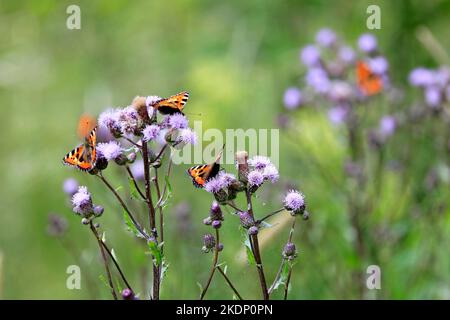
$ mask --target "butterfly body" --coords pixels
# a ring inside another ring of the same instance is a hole
[[[199,188],[203,188],[208,181],[210,179],[214,178],[220,171],[220,166],[219,162],[223,152],[223,148],[217,156],[214,162],[210,164],[197,165],[192,167],[187,170],[188,175],[192,178],[192,181],[195,187]]]
[[[162,114],[167,115],[171,115],[176,113],[180,113],[183,114],[183,112],[182,111],[189,98],[189,93],[185,91],[179,93],[168,98],[161,99],[155,102],[152,106],[154,108],[160,112]]]
[[[380,93],[383,89],[383,81],[381,77],[373,72],[370,68],[368,64],[362,61],[357,61],[357,84],[362,93],[367,96],[371,96]]]
[[[85,137],[85,142],[74,149],[67,154],[63,159],[63,163],[77,168],[83,171],[89,171],[93,169],[95,165],[97,159],[96,142],[97,139],[96,134],[97,127],[94,128],[89,135]]]

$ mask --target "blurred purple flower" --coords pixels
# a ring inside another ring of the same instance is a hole
[[[66,232],[68,228],[68,224],[67,220],[63,217],[56,214],[49,214],[48,217],[47,233],[51,236],[59,237],[62,236]]]
[[[420,67],[411,71],[410,75],[409,76],[409,81],[412,86],[422,87],[432,85],[434,81],[434,76],[432,71],[428,69]]]
[[[152,124],[154,125],[147,125],[143,130],[143,140],[147,142],[153,140],[157,138],[160,131],[160,127],[158,125]]]
[[[328,112],[328,117],[331,123],[337,125],[341,124],[346,121],[349,112],[348,107],[340,105],[337,105],[337,106],[330,108]]]
[[[450,69],[447,67],[440,67],[435,73],[435,82],[440,88],[444,88],[449,84],[450,80]]]
[[[397,122],[394,116],[385,116],[381,118],[379,126],[379,131],[382,136],[386,138],[394,134],[395,131],[397,126]]]
[[[320,29],[316,36],[316,42],[320,45],[324,47],[331,47],[336,43],[337,39],[335,32],[328,28]]]
[[[341,102],[350,100],[353,96],[353,87],[348,83],[344,81],[338,80],[332,82],[331,83],[328,94],[329,99],[330,99],[335,102]]]
[[[67,178],[63,183],[63,190],[67,195],[72,196],[77,192],[79,185],[77,180],[73,178]]]
[[[430,86],[432,87],[427,87],[425,90],[425,100],[427,104],[431,107],[435,108],[439,106],[442,102],[442,93],[440,89],[434,86]]]
[[[318,93],[323,94],[327,92],[329,90],[330,86],[330,81],[327,74],[323,69],[319,68],[311,68],[307,73],[305,79],[308,85],[309,85]]]
[[[339,49],[338,56],[341,61],[347,64],[350,64],[354,62],[356,57],[354,50],[350,47],[348,46],[344,46]]]
[[[117,158],[122,154],[123,150],[122,148],[117,141],[109,141],[111,142],[103,143],[99,143],[97,146],[98,151],[102,153],[103,155],[108,161],[113,160]]]
[[[380,75],[385,74],[387,71],[389,66],[388,62],[385,57],[381,56],[377,56],[369,60],[369,66],[374,73]]]
[[[260,186],[264,182],[264,178],[263,174],[259,171],[258,170],[254,170],[249,172],[247,178],[248,178],[248,182],[250,186]]]
[[[300,56],[301,61],[308,67],[312,67],[317,66],[320,62],[320,52],[316,46],[312,45],[309,45],[304,47],[301,51]]]
[[[286,109],[291,110],[295,109],[301,105],[302,101],[302,95],[301,91],[297,88],[293,87],[291,87],[285,90],[283,101],[286,108]]]
[[[371,53],[377,50],[377,46],[378,46],[376,37],[374,35],[366,33],[366,34],[361,35],[358,40],[358,46],[360,50],[366,53]]]
[[[138,160],[140,161],[135,161],[134,163],[130,165],[130,170],[136,180],[144,180],[144,164],[142,160]]]
[[[184,128],[186,129],[182,129],[179,131],[179,135],[177,137],[177,142],[185,144],[192,144],[192,145],[196,144],[197,140],[197,136],[195,132],[189,128]]]
[[[279,174],[278,170],[273,164],[269,164],[264,168],[262,173],[264,178],[264,179],[268,180],[272,183],[275,183],[279,178]]]

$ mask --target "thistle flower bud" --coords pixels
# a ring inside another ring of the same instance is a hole
[[[283,257],[290,260],[296,257],[297,255],[296,247],[294,243],[290,242],[288,242],[285,246],[283,250],[282,255]]]
[[[134,300],[135,297],[133,291],[131,289],[127,288],[123,289],[121,294],[123,299],[126,300]]]
[[[310,215],[308,211],[305,210],[302,215],[303,220],[308,220]]]
[[[207,233],[209,234],[205,234],[203,238],[203,246],[202,250],[205,252],[208,252],[215,247],[216,242],[215,237],[211,234]]]
[[[101,216],[103,214],[104,210],[105,209],[101,206],[99,205],[95,205],[97,206],[94,206],[93,211],[94,215],[97,217]]]
[[[214,201],[211,206],[210,213],[210,218],[212,221],[215,220],[223,221],[224,219],[224,217],[220,206],[218,202]]]
[[[220,220],[216,220],[212,221],[212,224],[211,224],[214,229],[218,229],[220,228],[222,224]]]
[[[96,162],[95,167],[97,170],[101,171],[106,169],[108,165],[108,161],[98,149],[97,151],[97,158]]]
[[[245,184],[247,183],[247,176],[249,171],[248,160],[248,153],[245,151],[237,151],[235,155],[236,162],[238,169],[238,179]]]
[[[253,217],[246,211],[242,212],[240,212],[239,215],[240,221],[243,227],[247,229],[255,225],[255,223]]]
[[[81,223],[84,225],[88,225],[90,222],[91,221],[87,218],[82,218]]]
[[[223,250],[224,246],[222,243],[219,243],[217,247],[217,248],[219,252]]]
[[[254,235],[258,234],[259,230],[258,227],[254,226],[250,227],[248,230],[248,234],[250,235]]]
[[[127,155],[127,162],[130,163],[134,163],[134,160],[135,162],[137,156],[135,152],[131,152],[131,153]]]
[[[203,219],[203,224],[207,225],[211,225],[212,221],[210,217],[206,217],[208,218]]]
[[[128,160],[127,156],[123,153],[119,155],[115,158],[114,159],[115,163],[119,165],[123,165],[127,164]]]

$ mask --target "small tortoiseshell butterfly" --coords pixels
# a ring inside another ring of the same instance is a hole
[[[357,65],[357,83],[358,87],[365,96],[371,96],[377,94],[381,92],[383,88],[383,81],[381,77],[373,72],[370,68],[367,63],[358,60]]]
[[[189,93],[185,91],[179,93],[168,98],[161,99],[155,102],[152,106],[154,108],[160,112],[162,114],[167,115],[171,115],[176,113],[180,113],[183,114],[183,112],[182,111],[189,98]]]
[[[223,152],[223,148],[217,156],[216,159],[213,163],[194,166],[187,170],[188,175],[192,178],[192,181],[195,187],[199,188],[203,188],[206,183],[209,179],[214,178],[218,174],[220,170],[220,166],[219,162]]]
[[[63,159],[63,163],[67,165],[73,166],[83,171],[89,171],[93,169],[95,165],[97,159],[96,146],[96,142],[97,138],[96,133],[97,127],[94,127],[87,137],[85,137],[85,142],[74,149],[66,155]]]

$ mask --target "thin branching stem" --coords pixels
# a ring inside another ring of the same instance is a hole
[[[209,276],[207,281],[206,285],[203,290],[200,297],[200,300],[203,300],[205,295],[206,295],[207,291],[208,290],[215,272],[217,268],[217,264],[219,256],[219,231],[220,230],[216,229],[216,241],[215,245],[213,261]]]
[[[239,293],[226,274],[219,265],[217,268],[221,275],[223,276],[227,283],[236,295],[237,296],[239,300],[243,300],[242,296]]]
[[[125,166],[125,167],[129,176],[133,183],[137,191],[141,197],[144,201],[148,201],[147,200],[145,196],[142,191],[141,191],[139,186],[135,178],[128,165]]]

